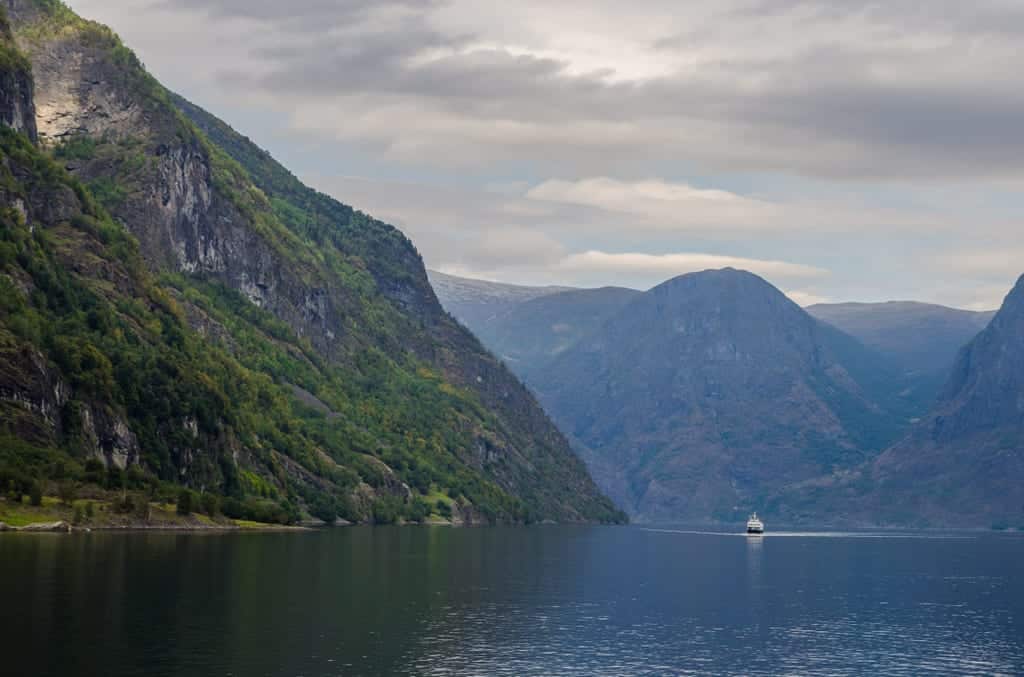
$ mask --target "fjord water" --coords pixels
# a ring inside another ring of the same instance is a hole
[[[737,536],[634,527],[431,528],[351,528],[297,533],[0,535],[1,673],[15,675],[361,675],[394,674],[457,675],[795,674],[1024,674],[1024,536],[989,534],[944,535],[846,534]]]

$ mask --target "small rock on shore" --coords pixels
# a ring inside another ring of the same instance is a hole
[[[48,532],[67,533],[71,532],[71,525],[64,521],[57,521],[59,522],[45,523],[37,523],[29,524],[21,528],[20,531],[25,532]]]

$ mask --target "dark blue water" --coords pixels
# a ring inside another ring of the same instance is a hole
[[[422,675],[847,674],[1024,674],[1024,536],[987,534],[959,536],[771,535],[760,538],[612,527],[455,529],[406,527],[342,529],[290,534],[166,534],[0,535],[0,675]]]

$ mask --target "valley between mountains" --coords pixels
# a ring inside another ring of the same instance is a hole
[[[645,292],[619,288],[518,291],[518,303],[494,303],[495,286],[432,272],[441,301],[529,384],[587,462],[599,485],[638,522],[737,523],[754,509],[779,523],[814,525],[963,526],[1024,526],[1024,383],[1024,280],[1011,290],[999,313],[978,313],[919,303],[841,304],[801,308],[763,278],[729,268],[682,275]]]

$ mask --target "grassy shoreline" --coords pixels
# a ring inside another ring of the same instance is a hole
[[[0,499],[0,523],[8,525],[11,532],[21,532],[27,527],[65,522],[74,531],[255,531],[284,531],[305,530],[304,526],[266,523],[230,518],[223,515],[212,516],[195,512],[181,515],[174,504],[150,502],[145,517],[136,514],[119,512],[116,508],[114,502],[100,499],[83,499],[65,503],[53,497],[43,497],[40,505],[33,505],[23,500]]]

